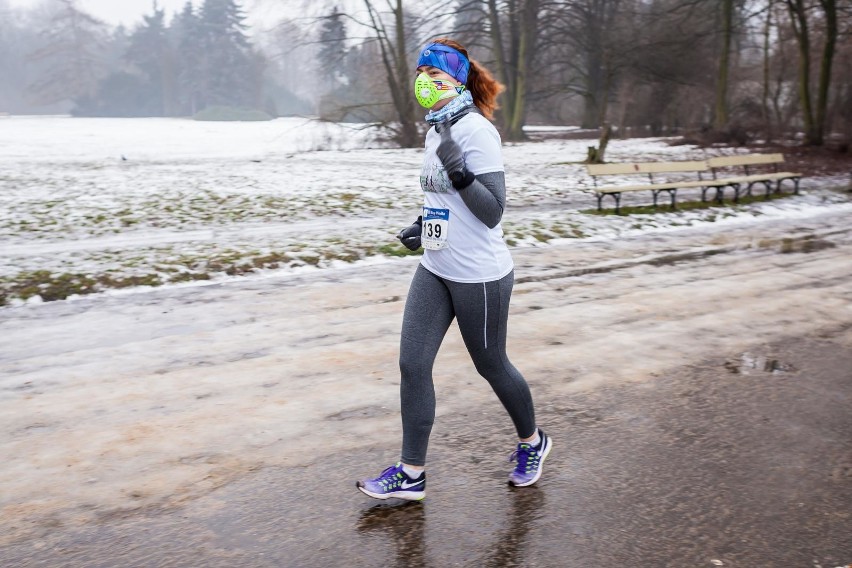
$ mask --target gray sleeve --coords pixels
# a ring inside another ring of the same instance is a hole
[[[504,208],[506,192],[504,171],[478,174],[472,184],[459,192],[464,202],[475,217],[490,228],[494,228],[501,220]]]

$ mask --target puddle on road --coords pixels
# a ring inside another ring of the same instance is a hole
[[[726,361],[724,365],[727,370],[734,374],[752,375],[761,373],[770,374],[779,374],[787,372],[795,371],[795,367],[778,359],[761,355],[756,355],[749,352],[743,352],[738,359]]]

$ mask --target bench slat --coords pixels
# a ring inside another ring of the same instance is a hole
[[[720,178],[715,180],[708,180],[705,185],[740,183],[746,183],[755,181],[770,180],[774,180],[803,177],[799,173],[787,172],[780,172],[776,173],[758,174],[744,176],[740,176]]]
[[[777,153],[772,154],[753,154],[729,156],[720,156],[707,159],[708,166],[712,168],[729,167],[752,165],[767,164],[784,163],[784,158],[783,154]]]
[[[664,173],[691,172],[701,172],[708,171],[708,165],[706,161],[683,161],[679,162],[649,162],[629,163],[607,164],[587,164],[586,167],[589,174],[593,176],[604,175],[631,174]]]
[[[599,187],[594,190],[598,193],[611,193],[650,190],[681,189],[700,187],[705,187],[714,180],[695,180],[693,181],[670,182],[666,183],[619,186],[607,186]]]

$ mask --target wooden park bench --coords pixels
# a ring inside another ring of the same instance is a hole
[[[725,182],[735,189],[737,197],[741,194],[741,189],[745,185],[745,195],[751,195],[751,190],[754,185],[763,184],[766,191],[764,195],[768,198],[772,192],[780,193],[782,181],[791,180],[794,185],[794,194],[798,194],[801,174],[791,172],[779,171],[779,165],[784,162],[783,154],[775,153],[773,154],[756,154],[721,156],[707,159],[707,163],[711,170],[713,179],[719,182]],[[755,172],[761,166],[771,166],[771,171]],[[731,176],[732,173],[740,174]]]
[[[609,194],[616,202],[615,213],[620,213],[621,195],[626,192],[651,191],[653,198],[653,206],[657,207],[659,194],[665,192],[669,194],[672,208],[676,208],[676,195],[678,189],[700,188],[702,201],[707,201],[707,191],[715,190],[715,200],[719,203],[723,202],[725,188],[731,188],[734,193],[733,201],[737,202],[741,194],[741,190],[745,185],[747,194],[751,195],[751,189],[755,184],[762,183],[767,186],[767,199],[773,182],[778,182],[774,191],[780,191],[780,185],[783,180],[790,179],[796,183],[794,193],[798,193],[799,174],[777,171],[777,164],[783,161],[783,154],[756,154],[752,155],[726,156],[699,161],[645,162],[610,164],[586,164],[587,172],[592,177],[598,205],[598,210],[602,210],[602,200]],[[599,185],[599,177],[621,175],[647,175],[648,183],[618,185]],[[776,164],[776,171],[756,174],[749,171],[748,167],[766,164]],[[744,167],[742,175],[730,176],[730,168]],[[692,173],[695,177],[686,177]],[[703,173],[709,174],[705,179]]]
[[[723,189],[729,185],[725,182],[703,179],[701,174],[711,171],[706,161],[674,161],[670,162],[643,162],[612,164],[586,164],[587,171],[593,180],[598,206],[598,210],[602,210],[602,199],[610,195],[616,202],[615,212],[620,213],[621,195],[626,192],[651,191],[653,198],[653,205],[657,207],[659,194],[665,192],[670,196],[672,209],[676,207],[676,194],[678,189],[697,188],[702,189],[702,200],[706,200],[706,192],[710,189],[716,189],[716,199],[721,202]],[[647,175],[648,183],[624,185],[599,185],[598,181],[601,176],[640,174]],[[689,174],[696,174],[691,178],[684,176]]]

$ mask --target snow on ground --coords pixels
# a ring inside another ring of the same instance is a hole
[[[0,300],[16,303],[27,297],[51,299],[108,288],[215,280],[271,270],[300,270],[337,267],[346,263],[388,261],[407,253],[393,236],[417,216],[422,197],[418,185],[421,152],[416,149],[390,149],[374,141],[369,130],[297,118],[253,123],[214,123],[175,119],[86,119],[62,117],[16,117],[0,122]],[[848,199],[823,188],[844,185],[844,179],[804,179],[802,196],[752,205],[647,216],[597,216],[582,212],[596,207],[591,181],[580,162],[592,140],[553,140],[504,145],[509,202],[503,225],[510,246],[544,246],[562,239],[608,238],[710,222],[746,220],[758,215],[791,216],[806,208],[823,207]],[[702,159],[708,154],[693,146],[670,146],[665,139],[612,140],[607,153],[610,161]],[[625,204],[647,204],[648,194],[625,196]]]

